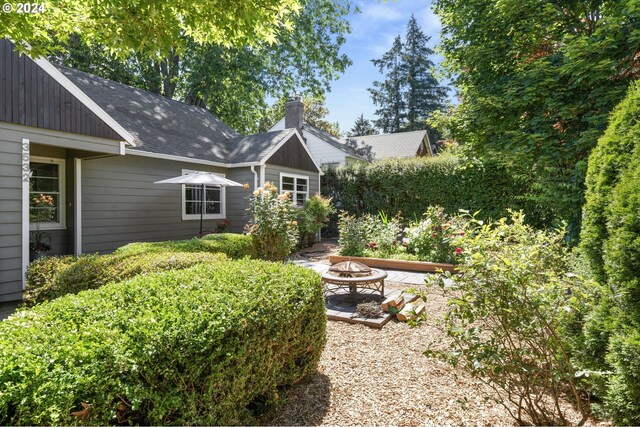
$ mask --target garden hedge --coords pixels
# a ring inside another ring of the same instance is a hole
[[[203,263],[214,263],[229,259],[225,254],[219,253],[198,252],[194,253],[180,252],[149,252],[147,253],[111,254],[101,255],[96,254],[77,257],[72,256],[52,257],[45,257],[31,263],[27,272],[26,289],[24,300],[27,306],[53,299],[71,293],[77,293],[83,290],[94,289],[111,282],[121,281],[142,274],[161,271],[182,269]]]
[[[253,246],[251,237],[246,235],[233,233],[209,234],[199,239],[180,240],[157,242],[137,242],[126,245],[116,250],[115,253],[122,254],[133,254],[155,252],[204,252],[223,253],[234,259],[242,258],[246,256],[255,258],[255,252]]]
[[[523,175],[497,161],[480,161],[446,154],[435,157],[386,160],[367,164],[359,163],[344,167],[327,170],[323,178],[322,194],[331,197],[337,209],[356,215],[384,213],[391,217],[400,211],[406,219],[420,218],[427,207],[437,205],[443,207],[450,215],[464,209],[472,212],[479,211],[478,219],[497,219],[508,215],[508,209],[524,210],[529,223],[538,226],[546,225],[549,220],[528,198],[528,183]]]
[[[640,210],[640,85],[632,83],[627,96],[612,113],[609,126],[590,157],[587,178],[586,204],[583,210],[583,225],[581,236],[580,252],[585,258],[591,275],[604,285],[605,295],[591,311],[585,315],[582,330],[584,345],[576,350],[576,359],[584,358],[601,371],[610,372],[595,383],[596,396],[604,400],[604,415],[612,418],[615,424],[640,425],[640,218],[638,214]]]
[[[20,312],[0,324],[0,425],[104,425],[108,424],[175,425],[222,425],[255,424],[279,402],[283,389],[313,374],[324,346],[326,319],[320,278],[317,273],[300,267],[253,260],[240,260],[201,265],[187,269],[138,276],[127,281],[109,284],[98,289],[65,296]]]

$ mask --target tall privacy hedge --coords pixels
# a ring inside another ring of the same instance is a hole
[[[68,295],[17,313],[0,325],[0,425],[128,425],[221,425],[256,424],[280,399],[283,388],[314,373],[325,342],[325,311],[320,278],[317,273],[301,267],[257,261],[243,260],[222,262],[185,269],[145,275],[74,295]]]
[[[596,392],[604,401],[604,410],[617,424],[640,425],[640,85],[632,83],[626,98],[612,113],[609,126],[591,155],[586,182],[587,188],[580,248],[594,277],[605,285],[606,295],[585,317],[583,328],[584,349],[577,351],[592,359],[590,364],[602,367],[602,371],[610,371]]]
[[[332,197],[337,209],[358,215],[367,213],[374,214],[382,212],[392,216],[399,212],[406,218],[420,217],[428,206],[442,206],[447,213],[457,213],[460,208],[474,212],[480,210],[478,217],[483,219],[504,217],[508,215],[507,209],[523,209],[527,215],[528,222],[538,226],[546,224],[547,218],[529,202],[527,182],[523,175],[497,161],[488,160],[482,161],[449,155],[429,158],[396,159],[365,164],[361,163],[326,171],[323,181],[322,194]]]

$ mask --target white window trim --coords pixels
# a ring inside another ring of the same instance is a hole
[[[306,195],[305,201],[309,199],[310,185],[310,176],[306,175],[302,175],[285,172],[280,172],[280,183],[279,181],[280,195],[288,191],[292,194],[292,201],[295,206],[299,206],[297,202],[296,194],[301,193],[307,194]],[[283,177],[294,178],[294,190],[292,191],[283,189]],[[297,179],[307,179],[307,188],[306,192],[297,191]]]
[[[220,214],[205,214],[201,217],[204,219],[226,219],[226,191],[224,186],[220,186],[220,190],[221,210]],[[200,220],[201,216],[200,214],[186,214],[186,184],[183,184],[181,189],[182,197],[181,196],[182,204],[182,220]],[[187,169],[182,169],[182,175],[190,173],[198,172],[199,171]],[[226,175],[222,173],[217,173],[206,171],[201,171],[208,173],[226,178]]]
[[[40,230],[55,230],[66,229],[66,178],[66,159],[31,156],[30,159],[30,163],[47,163],[59,165],[59,195],[60,193],[59,202],[59,222],[53,223],[40,223]],[[30,222],[29,225],[31,231],[36,230],[36,224]],[[29,192],[29,197],[31,197],[31,192]]]

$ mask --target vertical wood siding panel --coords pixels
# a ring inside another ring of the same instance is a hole
[[[26,72],[25,67],[26,55],[21,55],[18,60],[18,74],[19,92],[18,96],[19,102],[18,101],[19,109],[19,120],[18,118],[20,124],[26,124],[27,107],[26,92]]]
[[[13,94],[12,89],[12,54],[11,49],[6,49],[4,53],[3,62],[2,66],[4,66],[5,78],[5,89],[6,99],[5,104],[6,108],[5,117],[8,122],[13,122],[12,111],[12,98]]]
[[[20,117],[19,110],[20,112],[19,97],[19,92],[20,88],[19,81],[19,62],[15,56],[11,62],[12,72],[12,118],[15,123],[19,123]]]
[[[0,44],[0,121],[8,121],[6,117],[7,106],[7,102],[8,98],[6,90],[6,77],[7,75],[5,65],[5,59],[6,55],[5,50],[7,49],[5,44]]]

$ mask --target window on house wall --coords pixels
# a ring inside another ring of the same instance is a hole
[[[66,227],[65,218],[65,200],[64,193],[65,159],[56,159],[36,157],[32,156],[30,163],[30,179],[29,183],[30,191],[29,206],[30,228],[35,230],[38,226],[41,229],[60,229]]]
[[[204,186],[204,204],[203,201],[203,193],[201,185],[182,185],[182,205],[183,212],[182,214],[183,220],[200,220],[201,210],[204,205],[204,219],[220,219],[225,218],[225,191],[224,187],[208,186]],[[183,175],[196,172],[195,170],[189,170],[183,169],[182,172]],[[221,176],[225,174],[214,174]]]
[[[287,191],[291,193],[293,203],[298,206],[302,206],[309,197],[309,177],[307,176],[290,174],[286,173],[280,173],[280,193],[288,192]]]

